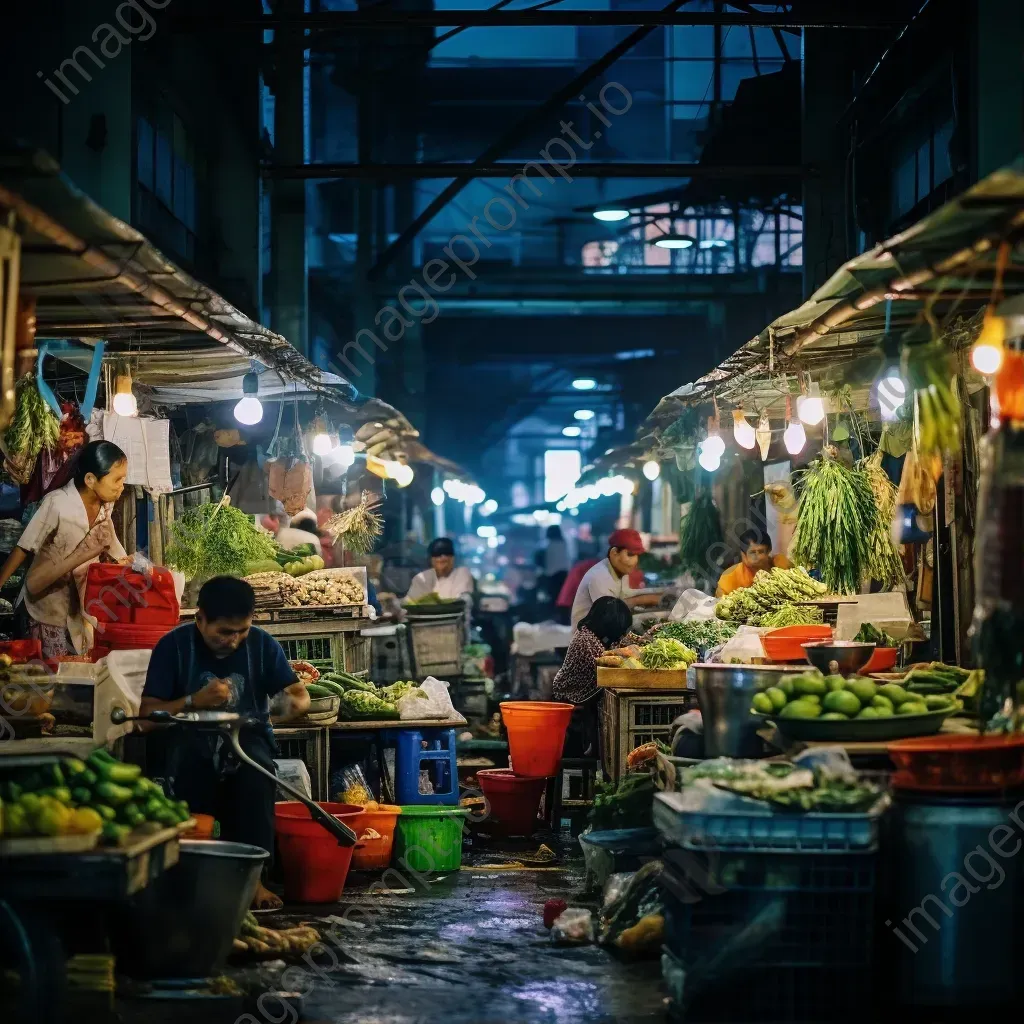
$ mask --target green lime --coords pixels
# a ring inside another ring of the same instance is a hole
[[[820,706],[822,702],[822,698],[821,695],[815,694],[808,694],[800,696],[796,699],[816,704]]]
[[[856,716],[857,719],[875,719],[880,717],[878,709],[868,706],[869,707],[862,708]]]
[[[848,716],[855,716],[861,709],[861,705],[857,696],[853,693],[846,690],[840,690],[827,693],[823,700],[823,707],[825,711],[838,713]]]
[[[897,707],[906,701],[911,699],[911,695],[901,686],[895,683],[888,683],[878,688],[878,693],[890,700],[894,707]]]
[[[779,711],[787,702],[788,698],[786,693],[779,687],[768,687],[764,692],[771,702],[774,711]]]
[[[871,706],[877,709],[887,711],[890,715],[894,711],[894,705],[890,699],[880,694],[876,694],[871,701]]]
[[[821,677],[812,676],[808,674],[795,677],[793,681],[794,692],[799,695],[824,695],[827,691],[825,679]]]
[[[824,678],[824,681],[829,692],[841,690],[845,687],[845,681],[841,675],[829,675]]]
[[[848,716],[838,712],[828,712],[821,715],[820,720],[823,721],[848,721]]]
[[[922,701],[915,699],[905,701],[896,707],[896,714],[901,715],[908,715],[927,714],[929,709],[926,704]]]
[[[754,710],[759,713],[767,715],[773,713],[775,709],[774,705],[770,697],[765,692],[758,692],[752,699],[752,705]]]
[[[780,713],[780,717],[785,718],[809,719],[818,718],[821,714],[821,708],[818,703],[808,700],[799,699],[790,702],[784,707]]]
[[[792,697],[794,694],[793,676],[787,676],[782,678],[778,684],[777,688],[783,692],[787,697]]]
[[[877,712],[876,717],[881,718],[886,718],[893,717],[894,713],[893,709],[890,707],[872,705],[871,709]]]
[[[870,705],[878,690],[877,684],[873,681],[869,679],[860,677],[853,677],[845,683],[846,690],[854,694],[863,705]]]

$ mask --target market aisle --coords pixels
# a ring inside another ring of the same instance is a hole
[[[305,1004],[308,1019],[336,1024],[418,1024],[442,1019],[452,1024],[562,1024],[664,1020],[658,963],[625,966],[597,947],[553,948],[540,919],[544,901],[559,896],[572,903],[583,874],[575,864],[563,869],[506,871],[462,870],[412,894],[361,895],[349,890],[346,903],[366,910],[366,928],[344,928],[352,937],[345,949],[353,962],[342,965],[311,993]],[[292,914],[275,915],[275,920],[292,920]]]

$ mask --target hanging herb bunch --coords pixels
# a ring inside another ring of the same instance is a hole
[[[827,446],[820,457],[802,473],[802,491],[792,549],[794,560],[800,565],[816,568],[829,592],[839,594],[856,593],[869,572],[871,555],[870,539],[879,514],[875,497],[864,471],[848,468],[839,461],[835,447]]]
[[[903,564],[897,547],[892,538],[892,525],[898,499],[898,488],[889,478],[882,467],[883,451],[881,447],[859,464],[874,494],[877,514],[869,539],[869,570],[866,578],[878,580],[887,591],[906,582]]]
[[[171,541],[165,556],[168,565],[180,569],[188,579],[206,579],[219,575],[244,575],[247,565],[262,560],[273,559],[275,552],[274,540],[256,528],[250,516],[228,503],[206,503],[185,509],[184,513],[170,526]]]
[[[714,563],[712,552],[717,546],[722,544],[723,536],[719,511],[713,500],[710,490],[704,489],[697,494],[681,524],[680,533],[680,555],[683,567],[689,569],[696,575],[706,575],[713,570]]]
[[[9,456],[18,459],[35,459],[42,450],[52,450],[57,447],[60,436],[60,421],[40,393],[34,375],[26,374],[19,379],[16,386],[16,406],[14,415],[3,436],[4,447]]]
[[[331,517],[325,524],[324,528],[336,541],[340,540],[347,550],[357,555],[365,555],[371,553],[377,540],[383,533],[384,520],[378,511],[380,500],[376,495],[363,492],[360,502],[353,507]]]

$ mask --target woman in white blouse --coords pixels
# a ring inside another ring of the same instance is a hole
[[[83,448],[77,458],[73,479],[45,496],[0,573],[0,586],[29,556],[35,556],[25,582],[24,601],[30,620],[30,636],[41,640],[44,659],[85,652],[85,634],[76,579],[88,564],[103,557],[126,563],[129,559],[114,532],[110,510],[123,492],[128,467],[125,453],[110,441],[92,441]]]

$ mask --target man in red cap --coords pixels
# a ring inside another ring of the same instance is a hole
[[[572,604],[571,623],[574,629],[590,610],[593,604],[599,597],[610,596],[623,600],[632,608],[655,605],[660,602],[660,594],[645,595],[632,590],[629,585],[629,575],[636,570],[639,555],[645,551],[639,532],[632,529],[618,529],[611,534],[607,556],[587,571],[581,581]]]

